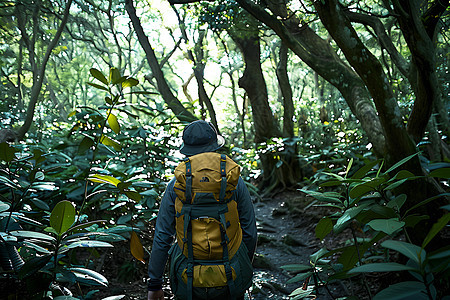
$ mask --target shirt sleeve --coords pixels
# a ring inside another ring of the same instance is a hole
[[[175,211],[174,204],[176,197],[173,187],[175,182],[175,177],[169,183],[164,193],[161,203],[157,218],[153,243],[148,269],[149,282],[148,283],[148,289],[154,291],[162,288],[164,270],[168,259],[168,254],[175,235]]]
[[[243,235],[243,241],[247,247],[251,260],[253,256],[256,249],[257,239],[257,232],[255,214],[253,204],[251,199],[250,194],[242,178],[240,176],[236,189],[236,198],[239,217]]]

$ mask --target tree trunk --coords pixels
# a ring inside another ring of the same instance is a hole
[[[255,142],[258,143],[266,142],[270,139],[278,135],[278,130],[276,126],[276,122],[274,118],[268,102],[268,95],[266,83],[263,76],[260,59],[260,41],[256,31],[252,36],[239,36],[235,33],[231,34],[233,39],[239,47],[243,55],[246,67],[244,72],[238,83],[241,88],[245,89],[248,95],[252,109],[252,113],[255,130]]]
[[[269,14],[265,9],[249,0],[236,0],[240,5],[259,20],[271,28],[293,52],[322,77],[339,90],[349,106],[352,112],[359,120],[369,140],[373,145],[375,153],[380,156],[385,152],[385,140],[382,126],[365,87],[364,83],[354,71],[340,59],[331,46],[306,25],[301,25],[299,20],[294,15],[294,13],[288,11],[284,2],[267,1],[274,15]]]
[[[400,111],[382,67],[380,63],[372,53],[364,46],[350,22],[341,10],[337,0],[330,0],[323,3],[315,2],[315,6],[324,25],[346,57],[352,66],[364,81],[374,100],[383,127],[385,132],[387,149],[386,156],[388,165],[391,165],[416,152],[415,144],[404,126]],[[409,197],[403,208],[406,210],[428,198],[437,195],[440,191],[438,186],[433,180],[424,178],[405,182],[398,191],[404,193]],[[414,242],[421,244],[433,224],[442,213],[439,207],[447,201],[443,200],[432,202],[420,209],[422,213],[427,215],[431,218],[415,228],[412,237]],[[417,156],[401,166],[418,176],[424,175],[420,162]],[[443,241],[437,239],[433,241],[439,244]]]
[[[256,30],[252,30],[251,32],[244,35],[238,35],[240,33],[230,32],[230,34],[242,53],[245,64],[245,69],[243,74],[238,83],[241,88],[245,89],[251,104],[252,110],[253,122],[255,130],[255,144],[267,143],[272,137],[280,136],[280,134],[268,102],[268,95],[266,83],[263,76],[260,59],[260,39]],[[274,155],[271,151],[263,151],[261,154],[261,159],[263,179],[261,185],[266,192],[270,192],[274,189],[278,187],[280,183],[285,184],[282,180],[282,174],[276,175],[277,169],[276,165],[277,161]]]
[[[165,78],[157,59],[154,51],[144,31],[140,21],[136,14],[136,11],[134,6],[132,0],[127,0],[125,6],[128,14],[132,22],[134,30],[135,30],[139,41],[146,54],[147,60],[154,76],[156,80],[158,89],[162,97],[168,106],[180,121],[191,122],[197,120],[197,118],[183,106],[181,102],[174,96]]]
[[[47,64],[53,49],[58,42],[67,22],[71,5],[74,0],[69,0],[66,5],[62,19],[60,24],[53,38],[47,48],[41,64],[39,70],[37,70],[37,62],[35,62],[35,71],[36,71],[30,96],[30,100],[27,109],[27,113],[26,118],[24,123],[18,132],[18,140],[23,140],[26,134],[29,130],[33,122],[36,104],[37,104],[45,75],[45,72]],[[34,37],[29,45],[30,45],[29,49],[34,49]],[[30,52],[29,56],[33,58],[35,54]],[[22,32],[23,37],[27,33]],[[35,26],[39,26],[36,23]],[[21,27],[21,32],[23,29]]]

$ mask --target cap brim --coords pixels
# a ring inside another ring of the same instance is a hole
[[[190,156],[206,152],[212,152],[217,150],[221,148],[225,144],[225,140],[222,136],[218,135],[217,136],[217,141],[209,145],[205,145],[197,146],[187,145],[183,143],[180,149],[180,153],[184,154],[185,155]]]

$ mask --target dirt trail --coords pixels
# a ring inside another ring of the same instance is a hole
[[[293,192],[291,193],[286,193],[270,198],[255,203],[255,210],[258,228],[258,245],[254,262],[255,270],[255,274],[253,290],[253,299],[289,299],[288,295],[302,283],[285,284],[292,277],[279,267],[290,264],[308,264],[310,255],[319,249],[317,247],[318,242],[314,235],[314,227],[317,222],[318,217],[304,212],[307,203],[303,195]]]

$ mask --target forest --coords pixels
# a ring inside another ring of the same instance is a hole
[[[147,299],[147,269],[161,197],[183,157],[179,152],[184,126],[197,119],[211,122],[227,142],[221,151],[237,162],[254,204],[259,239],[253,262],[254,277],[245,299],[450,299],[450,200],[449,100],[450,96],[450,9],[448,0],[41,0],[1,0],[0,11],[0,299]],[[167,282],[163,288],[167,299],[174,299]]]

